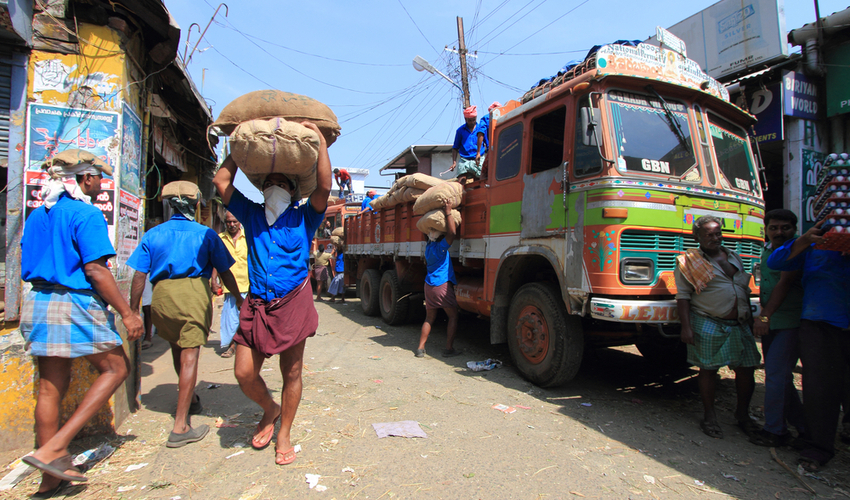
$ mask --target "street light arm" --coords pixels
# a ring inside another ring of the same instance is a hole
[[[413,60],[413,64],[414,68],[418,71],[426,71],[432,74],[436,73],[456,87],[463,92],[462,87],[446,75],[441,72],[432,65],[427,61],[420,56],[417,55]]]

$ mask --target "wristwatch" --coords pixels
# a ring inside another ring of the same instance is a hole
[[[759,320],[764,323],[768,323],[770,320],[771,319],[767,316],[766,316],[763,315],[758,317]]]

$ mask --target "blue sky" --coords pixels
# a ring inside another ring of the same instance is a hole
[[[460,91],[438,76],[416,72],[410,62],[418,54],[459,82],[457,54],[443,49],[457,46],[457,16],[463,17],[467,48],[479,56],[469,60],[472,103],[485,110],[491,102],[517,99],[536,81],[554,74],[568,61],[583,58],[590,46],[620,39],[645,39],[654,34],[656,25],[669,27],[716,2],[711,1],[539,0],[431,0],[426,2],[409,0],[296,2],[289,0],[265,1],[247,0],[230,2],[227,18],[223,6],[189,62],[189,72],[216,116],[234,98],[254,90],[271,88],[308,95],[330,106],[340,120],[342,135],[329,151],[333,166],[371,169],[366,185],[390,186],[390,177],[380,177],[377,170],[411,144],[444,144],[452,142],[455,129],[462,123]],[[189,52],[219,5],[212,0],[166,0],[166,5],[181,28],[181,56],[191,23],[201,26],[191,29]],[[787,31],[815,20],[813,3],[802,0],[784,1]],[[835,0],[819,0],[822,17],[845,8],[848,4]]]

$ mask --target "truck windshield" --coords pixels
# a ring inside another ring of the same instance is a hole
[[[754,166],[747,143],[747,136],[743,129],[715,115],[709,113],[710,136],[714,147],[720,174],[720,184],[727,189],[735,189],[758,195],[759,187]]]
[[[645,173],[680,178],[685,177],[686,181],[697,182],[701,179],[694,153],[687,113],[688,109],[683,103],[670,99],[665,99],[667,110],[661,101],[653,96],[622,91],[610,91],[608,95],[613,121],[618,160],[618,170],[622,173]]]

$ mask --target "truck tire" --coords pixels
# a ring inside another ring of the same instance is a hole
[[[378,270],[374,269],[367,269],[363,274],[358,284],[358,294],[360,298],[362,310],[366,316],[377,316],[380,311],[379,305],[380,275]]]
[[[567,314],[559,289],[550,283],[529,283],[521,287],[512,298],[508,316],[508,343],[513,363],[524,377],[538,386],[549,387],[563,384],[575,377],[580,367],[584,349],[584,340],[580,317]]]
[[[396,271],[389,270],[384,272],[380,282],[380,289],[379,300],[381,316],[386,323],[390,325],[400,325],[406,323],[408,316],[409,302],[409,298],[406,297],[402,299],[403,294],[399,283]]]

